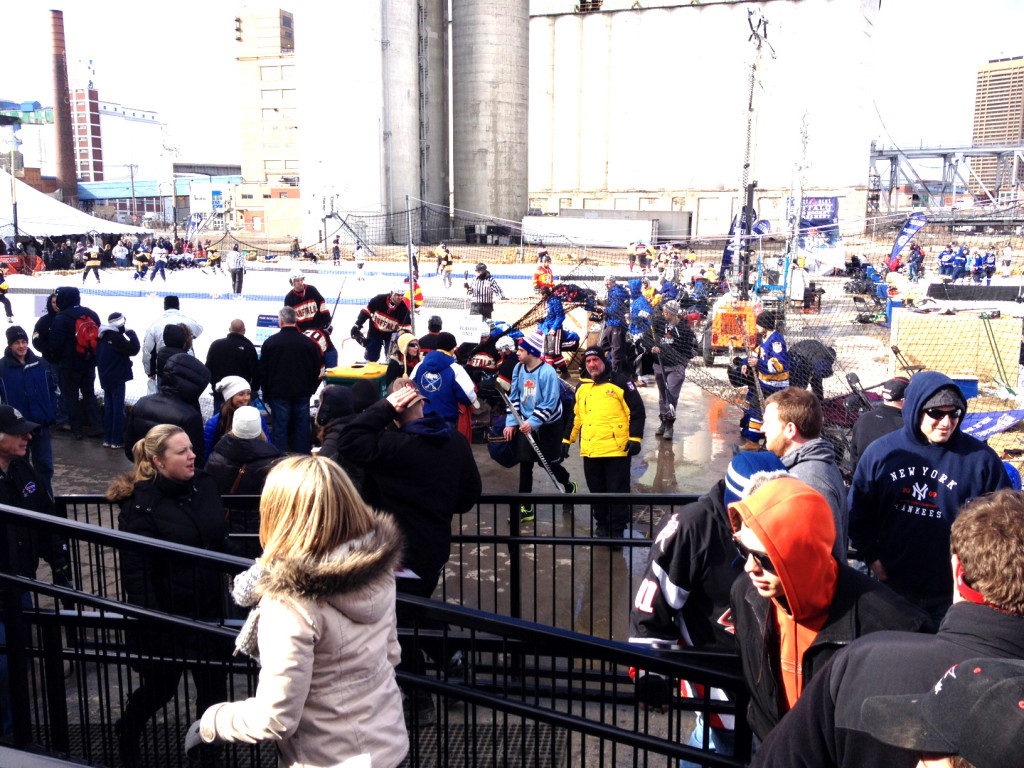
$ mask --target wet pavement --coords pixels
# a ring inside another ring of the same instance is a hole
[[[718,399],[691,383],[686,383],[681,392],[673,441],[667,441],[653,435],[659,423],[657,412],[657,389],[653,386],[639,389],[647,410],[642,452],[632,461],[631,492],[702,494],[723,476],[732,455],[732,446],[740,442],[738,424],[741,414],[739,409]],[[56,494],[102,494],[115,476],[132,468],[122,451],[102,447],[100,438],[74,441],[69,431],[53,430],[53,448],[55,465],[54,490]],[[505,469],[489,458],[486,445],[473,445],[482,477],[484,493],[515,493],[518,485],[518,469]],[[573,446],[566,467],[582,492],[586,490],[578,444]],[[540,493],[551,493],[553,488],[540,467],[535,467],[534,490]]]

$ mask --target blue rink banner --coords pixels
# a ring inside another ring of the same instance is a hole
[[[962,423],[961,430],[964,434],[969,434],[981,440],[985,440],[998,433],[1005,431],[1020,422],[1024,417],[1024,410],[1013,410],[1015,411],[975,413],[969,413],[965,415]]]
[[[839,226],[839,197],[804,197],[802,201],[798,242],[798,256],[804,260],[803,266],[811,273],[825,269],[843,269],[845,265],[845,250]],[[795,202],[793,198],[787,198],[787,220],[791,220]]]

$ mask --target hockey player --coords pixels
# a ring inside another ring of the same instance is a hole
[[[297,269],[290,272],[289,279],[292,289],[284,298],[284,305],[295,309],[298,329],[318,344],[323,352],[324,364],[325,368],[332,368],[337,365],[338,353],[331,340],[331,314],[324,298],[314,286],[306,284],[304,274]]]
[[[133,280],[144,280],[149,268],[149,258],[144,248],[140,248],[134,257],[133,264],[136,270],[133,276]]]
[[[984,257],[984,269],[986,285],[991,285],[991,279],[994,275],[996,271],[997,259],[995,252],[990,248],[986,250]]]
[[[550,287],[542,287],[541,296],[546,302],[546,316],[538,325],[538,330],[545,338],[544,360],[554,367],[562,378],[568,378],[568,372],[565,360],[561,352],[562,328],[565,318],[565,312],[562,300],[554,294]]]
[[[356,323],[351,329],[350,336],[365,347],[364,359],[369,362],[378,362],[382,351],[387,352],[386,345],[394,332],[411,331],[410,312],[402,297],[406,289],[404,283],[399,283],[388,293],[382,293],[372,298],[365,308],[360,310]],[[371,321],[365,338],[362,332],[361,327],[367,320]]]
[[[357,276],[357,281],[364,281],[364,276],[363,271],[365,263],[365,253],[361,244],[357,243],[354,253],[354,260]]]
[[[450,259],[451,255],[446,244],[442,242],[435,248],[436,264],[436,268],[435,275],[440,274],[442,271],[446,257]]]
[[[752,383],[747,392],[747,412],[741,421],[741,433],[746,439],[746,443],[741,446],[741,450],[759,450],[762,437],[763,401],[773,394],[789,386],[790,358],[786,342],[777,330],[774,316],[763,312],[756,317],[756,325],[760,342],[743,368],[743,374],[757,377],[756,383]]]
[[[630,307],[630,320],[628,328],[628,337],[631,344],[634,363],[633,369],[627,370],[627,375],[635,378],[640,386],[648,386],[652,383],[651,379],[653,374],[653,357],[645,351],[645,341],[650,341],[651,335],[654,309],[643,293],[642,286],[642,280],[635,278],[629,281],[630,294],[632,301]],[[639,366],[639,371],[634,370]]]
[[[549,256],[545,255],[539,258],[537,268],[533,276],[533,287],[536,293],[540,293],[543,287],[547,287],[553,290],[554,286],[554,279]]]

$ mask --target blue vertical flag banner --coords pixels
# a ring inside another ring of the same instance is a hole
[[[190,243],[195,235],[202,220],[202,214],[198,213],[194,213],[189,216],[186,234],[185,241]]]
[[[724,250],[719,274],[725,273],[731,266],[734,262],[736,256],[734,239],[739,228],[741,235],[746,228],[746,218],[747,210],[745,206],[742,215],[738,217],[733,218]],[[751,218],[756,219],[756,211]],[[742,248],[743,237],[741,236],[740,240]]]
[[[894,243],[889,261],[891,262],[903,249],[917,233],[918,231],[926,225],[927,221],[925,214],[920,212],[915,212],[908,217]]]
[[[799,226],[797,249],[797,258],[809,272],[845,268],[845,250],[839,226],[839,197],[805,197],[802,201],[802,207]],[[792,219],[792,210],[795,204],[793,198],[787,198],[787,220]]]

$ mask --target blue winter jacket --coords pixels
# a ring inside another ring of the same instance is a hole
[[[0,398],[2,402],[19,410],[26,419],[44,426],[55,424],[55,413],[58,394],[57,379],[49,363],[30,350],[27,351],[25,363],[23,366],[8,348],[0,361]]]
[[[116,327],[104,325],[100,327],[96,355],[97,370],[101,386],[104,390],[113,388],[132,380],[132,357],[140,352],[141,346],[135,330],[122,331]]]
[[[610,327],[623,327],[627,326],[630,298],[628,290],[623,285],[615,284],[608,291],[607,299],[608,303],[605,313],[605,317],[606,325]]]
[[[561,329],[565,318],[565,313],[563,304],[560,298],[556,296],[551,296],[548,300],[546,306],[546,315],[543,321],[538,324],[538,330],[544,334]]]
[[[469,406],[473,403],[456,381],[455,372],[452,367],[455,362],[454,358],[442,351],[429,351],[415,370],[415,380],[421,391],[427,398],[424,408],[424,414],[437,413],[451,425],[457,421],[459,403]]]
[[[52,354],[56,357],[61,368],[76,372],[87,372],[94,368],[95,360],[86,358],[76,353],[75,327],[78,318],[88,314],[99,328],[100,323],[98,315],[93,311],[80,305],[80,293],[78,287],[62,286],[56,289],[56,304],[59,311],[52,323],[49,340]]]
[[[649,302],[642,294],[642,279],[634,279],[629,281],[630,294],[633,299],[630,308],[630,314],[629,333],[635,336],[648,334],[651,330],[653,313],[653,308]]]

